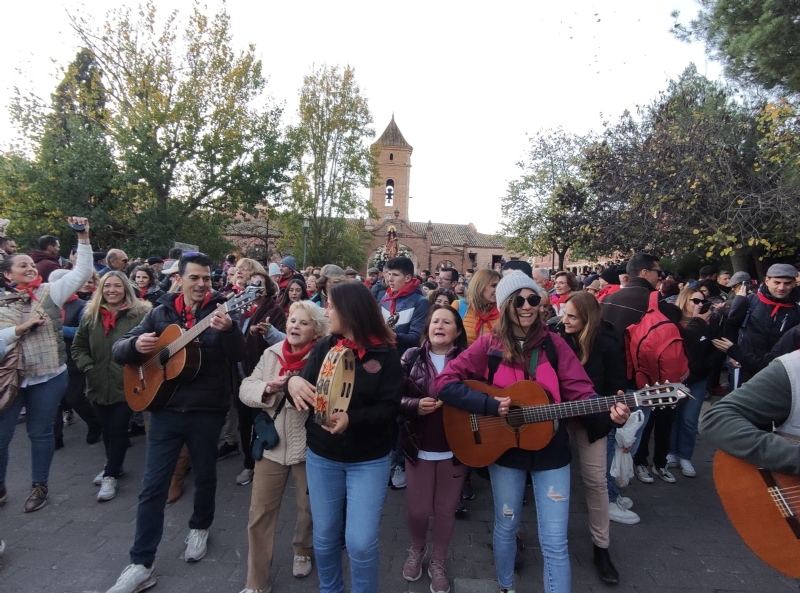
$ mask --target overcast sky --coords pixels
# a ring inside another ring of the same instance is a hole
[[[551,4],[540,1],[471,3],[443,1],[363,2],[354,0],[285,2],[227,1],[236,47],[254,43],[270,80],[268,92],[285,105],[286,122],[294,120],[302,78],[314,63],[351,64],[371,107],[376,135],[380,135],[393,114],[412,151],[410,216],[412,220],[457,223],[473,222],[481,232],[500,230],[500,201],[508,182],[519,174],[515,164],[525,155],[528,134],[559,125],[574,133],[601,129],[603,121],[613,121],[624,111],[649,102],[692,61],[710,78],[720,77],[720,65],[707,60],[702,45],[680,43],[670,34],[672,9],[680,9],[684,21],[698,12],[695,0],[619,0],[600,2],[576,0]],[[65,13],[79,9],[102,22],[109,7],[136,4],[114,0],[41,0],[6,4],[0,30],[0,97],[6,106],[15,84],[47,97],[57,83],[56,66],[70,63],[78,45]],[[190,0],[157,0],[160,10],[177,8],[187,17],[192,5]],[[0,118],[0,146],[6,147],[13,134],[6,115]],[[208,1],[209,13],[220,4]]]

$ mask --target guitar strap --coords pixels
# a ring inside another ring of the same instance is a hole
[[[549,333],[545,338],[543,345],[544,350],[551,365],[557,374],[558,369],[558,356],[557,351]],[[490,353],[488,363],[488,374],[487,383],[492,386],[494,376],[497,371],[502,360],[501,355]],[[539,353],[538,348],[533,351],[529,368],[530,378],[527,371],[525,379],[535,380],[536,374],[536,369],[538,365],[538,357]]]

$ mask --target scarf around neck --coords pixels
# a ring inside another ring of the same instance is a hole
[[[37,301],[38,299],[35,295],[34,291],[42,284],[43,280],[41,276],[37,276],[37,278],[31,282],[27,284],[18,284],[18,287],[15,289],[19,292],[26,291],[30,297],[31,301]]]
[[[184,323],[185,329],[190,329],[195,325],[196,316],[191,309],[186,306],[183,293],[181,293],[175,300],[174,302],[176,310],[181,317]],[[211,291],[208,291],[205,296],[202,303],[197,308],[197,314],[211,301]]]
[[[315,339],[300,351],[296,353],[292,353],[288,340],[284,340],[282,344],[282,356],[278,356],[281,367],[279,377],[289,373],[293,374],[303,369],[307,362],[306,357],[314,345],[316,341]]]
[[[770,315],[773,319],[778,313],[781,308],[793,308],[796,306],[795,303],[789,302],[789,303],[777,301],[770,298],[765,295],[761,292],[757,293],[760,302],[768,306],[774,307]]]
[[[100,307],[99,311],[101,320],[104,328],[104,337],[108,337],[111,330],[116,328],[117,321],[119,312],[127,308],[127,305],[124,304],[113,312],[107,309],[105,305]]]
[[[500,318],[499,309],[495,303],[486,315],[476,308],[475,313],[478,320],[476,323],[476,336],[478,337],[482,335],[482,328],[485,323],[487,326],[487,331],[491,331],[493,327],[493,322]]]
[[[343,346],[353,351],[359,359],[363,359],[368,347],[361,346],[358,344],[346,338],[342,338],[337,341],[336,346]],[[369,341],[369,346],[373,346],[384,345],[383,341],[375,336],[370,336]]]
[[[391,287],[388,288],[382,302],[390,301],[390,314],[394,316],[397,300],[405,296],[411,295],[419,287],[420,283],[419,279],[413,278],[410,282],[406,283],[395,295]]]

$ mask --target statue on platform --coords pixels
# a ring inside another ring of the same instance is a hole
[[[386,242],[385,251],[390,259],[397,257],[399,253],[399,242],[396,235],[396,230],[392,226],[386,234]]]

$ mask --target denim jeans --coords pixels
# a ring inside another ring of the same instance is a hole
[[[707,380],[702,380],[687,385],[694,399],[688,397],[678,405],[676,418],[673,424],[670,441],[669,453],[686,460],[691,460],[695,445],[700,414],[707,390]]]
[[[539,541],[544,561],[543,580],[545,593],[569,593],[571,589],[571,575],[568,549],[567,532],[569,513],[570,469],[569,465],[557,469],[531,472],[536,510]],[[514,589],[514,562],[516,550],[516,537],[521,523],[522,505],[527,471],[492,464],[488,467],[492,485],[495,516],[493,541],[494,555],[500,588]]]
[[[149,565],[153,563],[163,532],[164,512],[170,484],[182,445],[186,444],[190,454],[194,476],[194,511],[189,521],[189,529],[208,529],[213,522],[215,509],[217,445],[219,435],[225,420],[225,413],[158,411],[151,414],[147,441],[146,462],[137,512],[135,541],[130,550],[131,563]]]
[[[379,459],[357,463],[336,462],[317,455],[309,449],[307,453],[306,468],[313,521],[313,540],[321,593],[341,593],[345,591],[342,566],[342,528],[346,501],[347,507],[347,517],[345,538],[347,550],[350,560],[352,593],[376,593],[378,589],[379,560],[378,532],[391,466],[391,453]]]
[[[95,415],[100,421],[102,428],[102,434],[107,460],[104,470],[104,476],[119,477],[130,441],[128,435],[128,428],[133,412],[126,402],[122,402],[106,405],[93,402],[93,407],[95,411]]]
[[[47,483],[49,476],[49,472],[55,448],[53,429],[53,420],[68,383],[67,370],[46,382],[21,388],[14,400],[4,412],[0,414],[0,488],[4,487],[9,457],[9,445],[13,437],[21,408],[26,407],[26,425],[31,447],[31,483]]]

